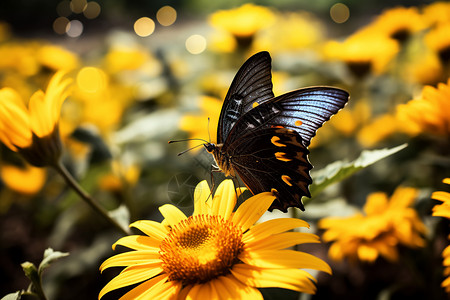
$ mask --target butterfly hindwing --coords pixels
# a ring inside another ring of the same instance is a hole
[[[271,71],[271,59],[268,52],[259,52],[247,60],[239,70],[233,80],[224,101],[219,120],[217,136],[217,143],[223,143],[227,138],[230,132],[238,119],[245,113],[253,108],[253,102],[261,103],[274,97],[272,90]]]
[[[231,158],[231,163],[233,168],[250,190],[255,194],[268,191],[271,191],[277,198],[268,210],[279,209],[285,213],[288,207],[297,207],[304,210],[301,200],[302,196],[310,197],[308,186],[313,182],[309,174],[312,167],[307,158],[308,150],[303,144],[300,136],[296,131],[284,128],[265,128],[257,130],[251,131],[241,138],[232,143],[227,150]]]

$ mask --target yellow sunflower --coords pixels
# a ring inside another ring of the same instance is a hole
[[[418,191],[412,188],[402,187],[398,187],[389,200],[386,194],[382,193],[374,193],[369,196],[364,207],[365,214],[360,213],[346,218],[342,218],[332,217],[323,219],[318,223],[319,227],[326,230],[323,236],[323,241],[333,242],[329,250],[329,256],[334,260],[339,261],[347,257],[354,261],[357,260],[369,262],[373,262],[380,256],[392,261],[398,261],[398,253],[397,246],[401,244],[412,248],[424,246],[424,240],[421,235],[425,233],[426,227],[419,218],[415,210],[410,207],[417,195]]]
[[[450,220],[450,193],[442,191],[438,191],[433,193],[431,198],[440,201],[444,203],[437,205],[433,206],[433,216],[444,217]],[[444,270],[444,276],[448,277],[442,282],[441,286],[445,289],[447,293],[450,293],[450,246],[448,246],[442,251]],[[447,184],[450,184],[450,178],[446,178],[442,181]],[[450,235],[448,238],[450,239]]]
[[[255,36],[261,29],[266,28],[272,24],[275,19],[275,15],[269,8],[248,3],[239,7],[227,10],[220,10],[212,14],[209,19],[210,24],[214,27],[232,36],[236,41],[238,46],[245,48],[249,47],[252,43]]]
[[[450,78],[446,84],[440,82],[437,87],[429,86],[425,86],[422,90],[422,94],[418,99],[414,99],[405,104],[402,104],[397,107],[397,117],[403,125],[404,130],[412,134],[418,134],[424,132],[446,137],[450,136],[450,114],[448,113],[450,110]]]
[[[0,90],[0,141],[12,150],[18,152],[31,164],[38,167],[54,164],[58,160],[61,153],[61,144],[58,123],[62,104],[68,95],[68,86],[72,80],[68,79],[63,79],[64,73],[60,71],[55,74],[51,79],[45,93],[41,90],[34,93],[29,101],[27,109],[23,101],[17,92],[10,88],[4,88]]]
[[[372,22],[367,28],[375,31],[388,37],[396,40],[400,42],[406,41],[412,34],[425,28],[426,24],[424,19],[417,7],[397,7],[395,8],[387,9]]]
[[[249,198],[233,212],[236,202],[236,193],[231,180],[225,180],[218,187],[213,198],[205,180],[196,187],[194,194],[194,211],[192,216],[188,217],[173,205],[163,205],[159,210],[165,218],[162,223],[151,221],[137,221],[131,225],[146,234],[123,237],[112,246],[121,245],[136,250],[112,256],[99,267],[101,271],[111,267],[126,267],[120,274],[109,282],[100,292],[99,299],[110,291],[131,285],[140,283],[120,299],[263,299],[257,288],[270,287],[279,287],[312,294],[315,290],[314,279],[311,275],[302,269],[314,269],[331,273],[330,267],[323,260],[306,253],[285,249],[298,244],[319,242],[318,237],[312,234],[286,231],[299,227],[310,227],[304,220],[289,218],[275,219],[254,225],[269,207],[275,198],[271,193],[262,193]]]
[[[450,61],[450,22],[441,24],[430,30],[425,36],[425,41],[429,48],[435,51],[442,62],[446,63]]]
[[[359,78],[372,72],[376,74],[383,73],[387,68],[389,64],[399,51],[399,46],[397,42],[392,39],[369,30],[362,30],[355,33],[342,42],[335,41],[331,41],[326,44],[323,50],[324,58],[331,60],[336,60],[344,62],[353,75]]]

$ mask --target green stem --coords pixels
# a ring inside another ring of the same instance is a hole
[[[62,161],[58,161],[53,167],[57,170],[59,174],[63,177],[68,185],[95,211],[105,218],[108,222],[125,235],[129,235],[128,230],[121,226],[117,221],[110,217],[107,211],[96,203],[92,197],[79,185],[61,162]]]

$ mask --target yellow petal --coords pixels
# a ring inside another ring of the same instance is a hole
[[[128,293],[119,300],[124,300],[128,299],[133,300],[146,300],[150,299],[155,300],[159,300],[174,299],[177,294],[178,294],[182,287],[181,282],[175,281],[168,281],[158,285],[151,285],[147,287],[147,290],[141,289],[142,292],[139,295],[137,290],[133,298],[133,294],[127,296]]]
[[[208,184],[206,180],[202,180],[196,187],[194,193],[194,211],[193,215],[207,214],[209,211],[209,206],[208,208],[209,203],[207,203],[208,199],[212,196],[211,191]]]
[[[287,231],[296,228],[301,227],[305,227],[309,228],[309,224],[307,222],[300,219],[288,218],[282,218],[278,219],[274,219],[270,220],[257,224],[249,229],[248,231],[244,233],[243,239],[244,243],[250,242],[255,239],[263,239],[271,235]]]
[[[104,261],[100,267],[101,272],[106,269],[112,267],[123,266],[127,266],[147,263],[152,264],[160,264],[161,262],[159,253],[159,249],[152,250],[147,250],[133,251],[121,253],[113,256]]]
[[[297,269],[271,269],[257,268],[243,264],[237,264],[231,269],[231,273],[239,280],[243,283],[250,286],[261,288],[273,287],[289,289],[310,294],[314,294],[316,290],[314,283],[314,279],[310,274],[303,270]]]
[[[46,179],[46,169],[29,166],[28,165],[24,168],[19,168],[15,166],[9,165],[3,165],[0,170],[2,179],[6,185],[11,189],[20,193],[31,195],[36,193],[40,191],[44,184]]]
[[[199,285],[194,285],[187,296],[185,300],[210,299],[230,299],[253,300],[263,300],[261,293],[256,289],[243,284],[237,280],[233,277],[229,276],[221,276],[221,277],[214,279],[210,281],[210,285],[205,286],[205,284]],[[207,297],[217,292],[218,298]]]
[[[233,223],[242,228],[240,229],[244,232],[252,226],[267,210],[273,202],[275,198],[272,194],[268,192],[264,192],[253,196],[240,205],[235,213],[232,218]]]
[[[39,90],[32,95],[29,102],[30,120],[31,130],[39,137],[43,137],[49,135],[53,130],[55,124],[51,125],[51,117],[49,109],[45,106],[49,106],[44,102],[45,96],[43,91]]]
[[[121,297],[120,300],[131,300],[135,299],[141,294],[152,288],[156,288],[164,284],[167,279],[167,275],[160,275],[144,282],[131,290]]]
[[[313,234],[308,233],[296,232],[287,232],[273,235],[272,235],[264,239],[254,240],[245,244],[245,247],[250,251],[261,249],[268,250],[275,250],[284,249],[298,244],[311,243],[320,243],[318,236]]]
[[[168,204],[159,207],[159,210],[163,216],[164,216],[165,220],[169,226],[173,227],[178,224],[182,221],[186,219],[187,219],[186,215],[180,210],[176,207],[172,205]]]
[[[109,292],[113,290],[117,289],[131,285],[150,279],[155,276],[162,272],[161,268],[146,269],[136,268],[133,269],[125,268],[119,275],[115,277],[100,291],[99,295],[99,299]],[[155,284],[162,284],[163,280],[155,280]]]
[[[114,243],[112,247],[114,251],[117,245],[119,245],[127,247],[134,250],[149,250],[160,249],[158,248],[159,246],[161,241],[152,237],[145,236],[139,235],[132,235],[130,236],[126,236],[120,239],[115,243]]]
[[[141,220],[135,222],[130,225],[130,227],[134,227],[140,230],[147,235],[161,240],[161,241],[167,237],[168,231],[166,227],[165,227],[161,224],[157,222],[149,220]]]
[[[331,269],[327,263],[320,259],[310,254],[291,250],[265,250],[263,251],[243,251],[239,257],[245,264],[263,268],[284,268],[295,269],[299,268],[310,269],[314,269],[326,272],[331,274]]]
[[[233,181],[228,179],[221,182],[216,191],[212,202],[212,206],[211,215],[217,215],[222,216],[224,219],[228,219],[231,215],[236,204],[237,199],[236,198],[236,194]]]

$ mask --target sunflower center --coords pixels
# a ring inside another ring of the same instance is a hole
[[[242,231],[231,222],[223,219],[219,216],[199,215],[190,217],[173,227],[167,238],[162,243],[160,247],[160,255],[165,273],[169,275],[169,280],[174,280],[181,281],[184,285],[206,282],[219,276],[227,274],[232,266],[238,261],[238,255],[243,250]]]

